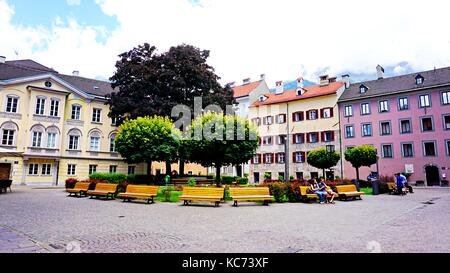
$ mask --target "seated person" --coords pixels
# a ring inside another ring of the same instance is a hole
[[[325,187],[323,184],[321,185],[316,181],[318,180],[313,179],[313,183],[311,183],[311,189],[314,193],[318,195],[320,203],[320,204],[324,204],[326,201],[327,192],[325,191]]]
[[[400,175],[400,173],[397,173],[394,175],[395,177],[396,186],[397,190],[397,194],[402,195],[404,194],[403,191],[405,181],[403,179]]]
[[[328,203],[335,204],[334,199],[337,195],[331,188],[327,189],[327,186],[324,179],[321,179],[321,182],[319,183],[319,187],[321,187],[320,185],[322,184],[324,186],[324,190],[328,193],[327,194],[331,195],[331,200],[326,202]]]

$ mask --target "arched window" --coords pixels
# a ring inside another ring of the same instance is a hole
[[[68,136],[68,141],[69,139],[68,145],[68,149],[70,150],[77,151],[81,150],[80,140],[82,135],[81,131],[77,129],[73,129],[69,131]]]
[[[110,152],[116,152],[116,147],[115,138],[117,137],[117,133],[111,133],[109,137],[110,143],[109,148],[110,146]]]
[[[1,141],[1,145],[8,146],[16,146],[18,130],[18,126],[15,123],[11,122],[4,122],[0,127]]]
[[[92,130],[89,135],[90,143],[90,151],[100,151],[100,148],[101,132],[97,130]]]
[[[39,148],[43,146],[43,136],[45,132],[45,127],[39,124],[40,125],[35,125],[31,128],[30,133],[31,131],[31,146],[35,148]]]
[[[60,132],[59,128],[55,126],[50,126],[52,127],[48,127],[46,131],[47,137],[47,142],[46,147],[52,149],[56,149],[58,145],[59,138]]]

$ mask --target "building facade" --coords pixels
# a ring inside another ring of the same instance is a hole
[[[97,172],[103,172],[133,174],[148,174],[147,164],[126,164],[115,149],[115,140],[118,130],[113,119],[108,117],[109,109],[105,96],[113,91],[109,83],[101,81],[80,77],[76,71],[73,75],[63,75],[52,69],[30,60],[8,61],[0,57],[0,163],[0,173],[4,174],[9,173],[14,184],[39,185],[62,185],[67,178],[87,179],[90,173]],[[206,174],[206,169],[195,165],[188,165],[185,170],[194,174]],[[163,163],[154,163],[152,167],[151,173],[164,172],[165,167]]]
[[[428,186],[441,185],[441,181],[449,174],[450,162],[450,67],[395,77],[385,78],[383,67],[377,66],[378,80],[350,84],[339,100],[340,118],[342,141],[342,151],[365,144],[373,145],[377,150],[379,157],[378,163],[368,168],[364,167],[360,169],[360,176],[363,180],[371,172],[377,172],[383,176],[391,176],[395,173],[402,172],[410,174],[410,181],[424,181]],[[346,161],[344,167],[344,177],[355,178],[355,169]]]
[[[322,175],[322,171],[315,168],[308,164],[307,157],[308,152],[319,147],[325,147],[329,150],[340,151],[339,141],[340,137],[337,101],[345,89],[345,84],[327,76],[322,76],[318,85],[304,86],[303,79],[299,77],[296,89],[284,90],[282,82],[276,82],[276,91],[272,93],[261,95],[250,109],[250,119],[258,128],[260,147],[250,166],[250,180],[256,183],[260,183],[266,178],[277,179],[281,176],[285,179],[292,176],[297,179],[317,178]],[[341,174],[341,161],[333,170],[327,170],[326,174],[330,179]]]

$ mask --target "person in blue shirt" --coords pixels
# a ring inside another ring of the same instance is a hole
[[[318,183],[316,179],[311,179],[313,180],[311,184],[311,189],[314,193],[318,195],[320,203],[320,204],[324,204],[326,201],[327,196],[326,187],[323,183]]]
[[[403,195],[403,188],[404,188],[407,181],[405,176],[399,173],[396,173],[395,176],[397,189],[397,193],[401,195]]]

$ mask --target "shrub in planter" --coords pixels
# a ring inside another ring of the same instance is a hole
[[[250,180],[246,177],[243,178],[241,177],[237,179],[237,184],[240,185],[247,185],[249,181]]]
[[[188,186],[190,187],[194,187],[198,184],[197,183],[196,179],[192,178],[189,178],[187,182]]]
[[[266,183],[265,186],[268,186],[270,190],[271,195],[273,195],[276,202],[281,203],[287,202],[289,200],[287,195],[289,190],[287,184],[282,182],[275,182],[273,183]]]
[[[236,181],[236,177],[232,176],[222,176],[221,178],[222,184],[229,185],[234,182]]]
[[[75,187],[76,183],[80,182],[78,180],[73,178],[70,178],[66,180],[65,183],[65,188],[68,189],[73,189]]]
[[[302,200],[300,190],[300,186],[303,186],[303,183],[299,182],[291,182],[287,184],[288,190],[287,195],[289,202],[301,202]]]
[[[109,182],[110,183],[116,183],[127,182],[127,175],[118,173],[94,173],[89,176],[90,179],[104,180]]]
[[[119,184],[118,182],[117,192],[120,193],[126,192],[126,189],[129,184],[126,182],[120,182]]]
[[[170,202],[173,190],[174,192],[175,190],[175,188],[173,187],[163,187],[162,192],[162,193],[164,200],[162,201],[166,202]]]

